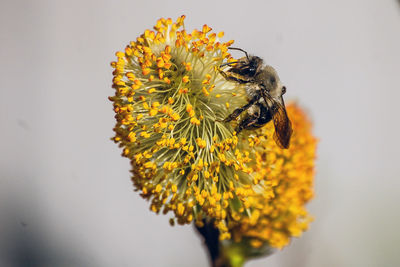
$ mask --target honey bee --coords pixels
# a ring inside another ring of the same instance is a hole
[[[274,137],[275,142],[279,147],[287,149],[289,146],[292,133],[292,127],[286,111],[283,96],[286,91],[286,87],[282,85],[275,69],[270,66],[263,64],[263,60],[259,57],[250,55],[245,51],[239,48],[228,48],[234,50],[238,50],[246,54],[241,58],[236,61],[225,63],[219,66],[218,71],[226,80],[236,82],[240,84],[245,84],[245,89],[249,102],[245,105],[234,110],[228,117],[224,119],[224,122],[229,122],[236,119],[241,113],[247,110],[247,113],[237,126],[236,131],[238,133],[245,129],[255,129],[263,126],[272,120],[275,128]],[[226,72],[220,68],[225,66],[231,67]]]

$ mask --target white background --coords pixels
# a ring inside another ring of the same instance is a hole
[[[148,204],[134,192],[130,180],[128,160],[120,156],[120,149],[109,140],[114,122],[112,106],[106,97],[113,94],[111,87],[112,70],[108,63],[116,58],[114,54],[162,17],[176,17],[186,14],[186,29],[200,28],[206,23],[216,31],[226,31],[226,40],[235,39],[235,45],[264,58],[267,63],[275,67],[287,89],[286,99],[297,99],[309,112],[313,119],[315,133],[319,138],[316,184],[316,197],[308,207],[316,219],[309,231],[285,249],[269,257],[250,262],[247,266],[305,266],[309,267],[332,266],[399,266],[400,218],[399,210],[400,192],[399,134],[400,60],[400,3],[394,0],[232,1],[117,1],[0,1],[0,266],[27,266],[23,258],[31,258],[34,266],[158,266],[207,266],[206,254],[191,226],[169,227],[168,216],[158,216],[148,210]]]

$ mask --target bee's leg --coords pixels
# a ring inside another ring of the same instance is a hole
[[[230,65],[239,63],[239,61],[236,61],[232,62],[228,62],[220,65],[219,67],[228,66]]]
[[[245,80],[232,76],[228,75],[227,73],[223,71],[219,68],[217,68],[218,71],[226,80],[231,81],[237,82],[241,84],[248,83],[252,81],[250,81]]]
[[[256,125],[256,124],[259,118],[259,116],[258,114],[254,114],[242,120],[239,124],[235,130],[237,134],[241,132],[243,129],[247,129],[257,128],[261,127]]]
[[[248,103],[240,108],[235,109],[228,117],[224,119],[224,122],[229,122],[237,118],[241,113],[249,108],[254,104],[260,99],[261,95],[257,95],[251,99]]]

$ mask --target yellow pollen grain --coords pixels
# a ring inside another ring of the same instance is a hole
[[[200,125],[200,119],[199,121],[196,117],[192,117],[190,120],[190,123],[196,125]]]
[[[161,192],[162,188],[163,187],[159,184],[158,183],[155,190],[157,193]]]
[[[183,77],[182,80],[183,83],[188,83],[189,82],[189,78],[187,75]]]
[[[171,118],[175,121],[179,120],[180,119],[180,115],[177,113],[173,113],[171,116]]]
[[[151,108],[157,108],[161,105],[160,104],[158,101],[154,101],[156,102],[153,102],[151,106],[153,107]]]
[[[206,141],[200,138],[197,138],[196,141],[197,145],[201,148],[205,148],[206,146]]]
[[[177,214],[179,215],[183,215],[183,214],[185,210],[185,208],[182,203],[179,203],[177,207]]]
[[[149,114],[150,116],[154,116],[158,113],[158,109],[156,109],[152,108],[151,110],[150,108]]]
[[[186,106],[186,110],[189,114],[193,109],[193,107],[189,102]]]
[[[142,71],[143,76],[144,75],[148,75],[151,71],[152,70],[148,68],[144,68]]]
[[[178,192],[177,191],[177,185],[175,184],[174,183],[171,187],[171,191],[174,193]]]
[[[205,96],[209,96],[209,93],[205,87],[202,87],[202,91]]]

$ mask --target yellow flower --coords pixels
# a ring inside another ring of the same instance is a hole
[[[243,238],[249,239],[254,247],[259,247],[266,244],[272,247],[281,248],[288,244],[291,237],[299,237],[307,228],[312,219],[305,209],[305,205],[313,196],[314,163],[317,139],[311,134],[311,123],[301,109],[296,104],[290,104],[287,108],[288,115],[292,121],[293,133],[289,150],[282,150],[277,146],[272,138],[262,138],[262,136],[271,136],[274,130],[272,122],[256,132],[256,136],[261,137],[261,143],[257,145],[256,160],[252,167],[253,172],[258,174],[254,176],[261,187],[257,194],[250,198],[249,216],[241,218],[231,229],[234,238],[237,242]]]
[[[247,97],[243,86],[227,81],[215,69],[222,64],[234,60],[226,50],[234,41],[221,42],[223,33],[216,34],[206,25],[189,33],[184,28],[184,15],[174,22],[170,19],[159,19],[153,30],[147,30],[121,52],[116,53],[117,61],[110,63],[114,69],[113,86],[116,94],[109,99],[113,102],[116,121],[114,141],[123,149],[123,156],[129,158],[132,166],[132,180],[142,197],[151,201],[151,211],[175,214],[170,223],[186,224],[195,220],[197,225],[201,225],[204,219],[213,222],[220,231],[223,239],[248,237],[279,247],[283,245],[282,238],[297,235],[303,230],[301,219],[306,217],[303,205],[311,196],[312,171],[315,143],[308,128],[302,132],[306,121],[298,108],[292,107],[289,112],[294,128],[291,149],[282,151],[272,140],[273,123],[256,131],[243,131],[237,136],[233,129],[234,123],[222,122],[234,109],[247,103]],[[252,227],[259,224],[267,225],[272,237],[262,231],[262,236],[256,236]],[[283,210],[293,216],[281,222]]]

